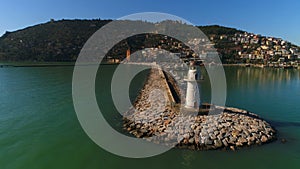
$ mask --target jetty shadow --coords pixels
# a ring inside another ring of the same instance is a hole
[[[203,103],[199,112],[198,115],[217,115],[222,113],[235,114],[247,116],[251,118],[258,119],[262,120],[262,118],[255,114],[248,111],[236,108],[226,107],[217,106],[209,103]],[[300,123],[299,124],[300,126]]]
[[[269,120],[269,123],[273,125],[271,126],[280,127],[300,127],[300,122],[289,122],[281,121]]]
[[[243,115],[256,119],[263,119],[261,118],[257,115],[247,111],[245,112],[238,112],[230,110],[229,110],[225,108],[224,111],[225,112],[230,114],[234,114]]]

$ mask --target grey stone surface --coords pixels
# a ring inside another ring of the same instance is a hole
[[[255,114],[242,109],[216,106],[210,106],[216,109],[225,109],[222,113],[215,115],[194,115],[184,112],[179,112],[179,109],[169,106],[171,105],[166,97],[166,104],[162,103],[164,99],[159,98],[155,100],[155,104],[149,102],[149,94],[156,89],[164,89],[165,87],[161,81],[162,79],[161,75],[154,69],[152,69],[144,86],[134,104],[135,109],[131,109],[124,114],[123,126],[125,130],[134,136],[140,138],[145,138],[149,141],[158,144],[172,145],[177,144],[177,147],[182,148],[189,148],[201,150],[227,148],[235,151],[238,147],[249,146],[256,144],[262,144],[270,142],[276,139],[276,132],[269,123],[268,123]],[[150,105],[156,105],[153,107]]]

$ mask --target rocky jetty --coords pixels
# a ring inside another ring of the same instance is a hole
[[[255,114],[241,109],[210,105],[206,105],[205,108],[207,109],[206,113],[191,113],[184,111],[184,112],[175,107],[171,106],[168,96],[168,87],[163,83],[164,77],[160,69],[152,69],[149,74],[148,79],[134,104],[134,107],[124,114],[124,129],[136,137],[145,139],[152,142],[169,146],[175,146],[181,148],[186,148],[198,150],[221,149],[225,148],[228,149],[235,150],[240,147],[246,146],[257,145],[268,143],[276,139],[276,130],[268,123]],[[208,109],[212,112],[216,113],[208,113]],[[158,89],[161,92],[154,92]]]

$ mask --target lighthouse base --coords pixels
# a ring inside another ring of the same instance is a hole
[[[200,108],[197,108],[184,106],[183,105],[182,110],[192,112],[199,112]]]
[[[207,103],[202,103],[199,108],[190,107],[186,105],[182,105],[181,109],[181,113],[186,114],[193,114],[202,115],[206,115],[210,114],[211,115],[220,114],[221,112],[216,109],[214,108],[216,107],[212,107],[212,111],[211,108],[211,104]]]

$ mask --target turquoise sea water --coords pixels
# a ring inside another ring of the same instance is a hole
[[[225,67],[227,82],[227,105],[246,109],[258,114],[275,126],[278,131],[278,137],[287,139],[287,143],[283,144],[279,141],[266,145],[242,149],[235,152],[218,150],[214,151],[197,151],[174,149],[157,156],[143,159],[132,159],[116,156],[104,150],[91,141],[82,129],[77,119],[72,102],[72,67],[24,67],[14,68],[0,68],[0,169],[92,169],[143,168],[148,169],[171,168],[175,169],[190,168],[222,169],[227,168],[235,169],[242,168],[249,168],[264,169],[269,168],[276,169],[289,168],[294,169],[300,167],[300,70],[267,69],[236,67]],[[113,66],[104,66],[103,80],[95,82],[98,87],[96,91],[100,107],[106,112],[105,117],[112,123],[116,129],[120,129],[122,124],[120,118],[112,104],[111,97],[107,88],[110,84],[109,78],[112,74]],[[145,78],[142,73],[131,86],[130,94],[133,99]],[[202,84],[202,100],[209,101],[209,80],[207,77]],[[132,67],[129,66],[127,71],[132,71]]]

